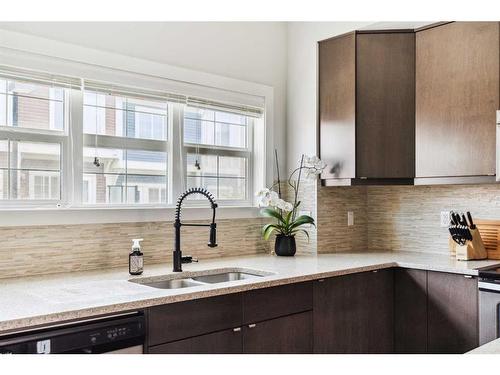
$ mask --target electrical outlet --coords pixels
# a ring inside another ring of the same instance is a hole
[[[348,220],[347,225],[349,226],[353,226],[354,224],[354,212],[352,211],[348,211],[347,214],[347,218]]]
[[[440,226],[443,227],[448,227],[450,224],[450,212],[448,211],[441,211],[440,218]]]

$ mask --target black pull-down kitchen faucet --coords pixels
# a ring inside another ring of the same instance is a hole
[[[175,232],[175,241],[173,255],[173,272],[182,272],[182,253],[180,247],[180,232],[181,226],[203,226],[210,227],[210,234],[208,247],[217,247],[216,238],[216,226],[215,219],[217,204],[214,198],[210,192],[203,188],[190,188],[178,198],[176,207],[174,224]],[[185,198],[192,194],[200,194],[206,197],[210,202],[213,214],[212,217],[212,221],[210,224],[184,223],[180,222],[181,208],[182,204]]]

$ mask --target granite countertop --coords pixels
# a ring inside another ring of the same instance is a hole
[[[0,280],[0,334],[45,324],[83,318],[187,300],[237,292],[358,272],[380,269],[397,266],[401,267],[473,275],[477,275],[477,268],[500,263],[500,261],[456,261],[447,255],[411,252],[351,252],[321,255],[300,255],[293,257],[278,257],[270,255],[264,255],[206,260],[196,263],[183,265],[185,277],[189,277],[190,272],[228,268],[242,268],[272,273],[272,275],[251,279],[177,289],[158,289],[127,281],[132,278],[125,269],[116,269]],[[171,264],[146,266],[144,273],[138,279],[163,275],[172,276]]]
[[[500,354],[500,338],[499,338],[483,345],[471,351],[467,352],[467,354]]]

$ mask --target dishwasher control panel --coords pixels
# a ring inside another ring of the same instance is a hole
[[[105,318],[79,323],[49,327],[40,330],[0,337],[0,354],[20,353],[33,354],[72,353],[105,353],[143,344],[145,335],[145,321],[143,313],[133,313],[133,314],[117,317]]]

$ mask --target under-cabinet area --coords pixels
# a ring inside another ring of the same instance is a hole
[[[403,268],[391,268],[338,276],[301,283],[297,283],[214,297],[153,307],[147,309],[147,352],[153,354],[192,353],[294,353],[366,354],[373,353],[464,353],[479,346],[477,280],[474,276]]]

